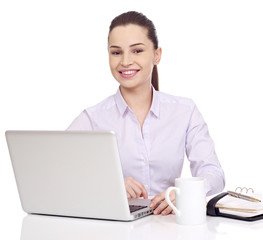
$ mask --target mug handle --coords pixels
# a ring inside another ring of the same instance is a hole
[[[169,205],[174,211],[178,216],[180,216],[180,212],[174,205],[171,201],[169,195],[172,190],[176,190],[175,191],[178,196],[180,193],[180,189],[176,187],[169,187],[166,191],[165,195],[165,199]]]

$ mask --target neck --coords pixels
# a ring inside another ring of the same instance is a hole
[[[132,89],[124,88],[121,86],[120,85],[120,90],[124,99],[127,104],[135,113],[138,112],[148,112],[151,106],[152,100],[152,88],[151,84],[147,84],[149,85],[141,86],[140,88]]]

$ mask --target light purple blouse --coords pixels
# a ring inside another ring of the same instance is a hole
[[[123,98],[119,89],[116,94],[109,97],[100,103],[83,111],[73,122],[67,130],[111,130],[115,132],[117,138],[124,177],[132,177],[142,183],[145,187],[149,196],[154,196],[166,190],[168,186],[173,186],[175,178],[180,177],[184,161],[185,152],[190,163],[191,172],[193,176],[203,177],[207,179],[206,184],[207,196],[223,190],[225,183],[224,173],[221,167],[215,152],[214,144],[209,134],[207,126],[193,101],[186,98],[172,96],[158,91],[153,90],[153,101],[149,112],[144,122],[142,130],[136,117]]]

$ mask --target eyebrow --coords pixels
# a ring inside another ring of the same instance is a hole
[[[139,45],[146,45],[142,43],[136,43],[131,45],[128,47],[133,47]],[[122,48],[119,46],[112,45],[112,46],[109,47],[111,48]]]

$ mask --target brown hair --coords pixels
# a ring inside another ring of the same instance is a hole
[[[158,40],[156,30],[154,25],[152,21],[147,18],[146,16],[141,13],[140,13],[133,11],[129,11],[118,16],[113,19],[109,28],[109,34],[115,27],[128,25],[129,24],[133,24],[146,28],[148,31],[148,37],[152,42],[154,46],[154,50],[158,48]],[[154,65],[151,82],[153,86],[158,92],[159,88],[159,83],[157,65]]]

